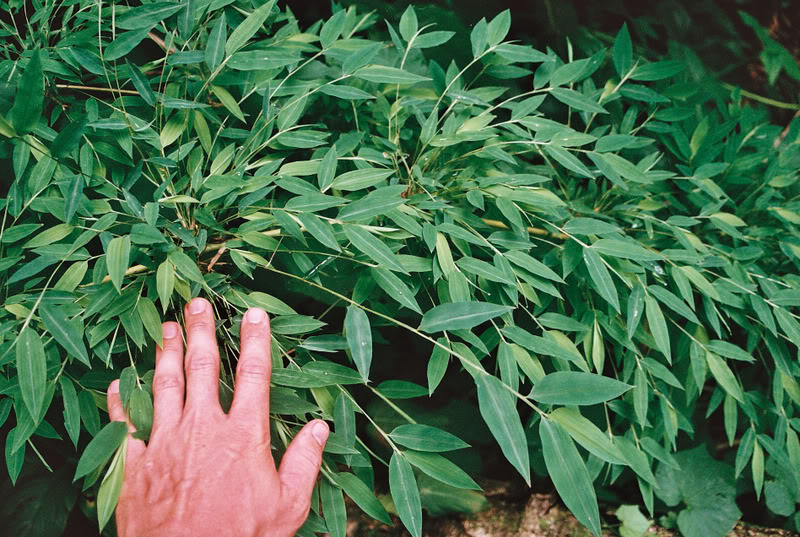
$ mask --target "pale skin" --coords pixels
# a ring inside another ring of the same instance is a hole
[[[211,305],[198,297],[185,307],[186,347],[178,322],[163,323],[163,348],[157,348],[153,393],[154,413],[152,433],[148,444],[129,436],[122,490],[116,512],[117,531],[120,537],[292,537],[308,516],[312,491],[320,468],[322,451],[330,429],[324,421],[314,420],[305,425],[289,446],[277,470],[271,453],[268,400],[271,368],[269,321],[265,311],[255,308],[246,311],[241,328],[241,349],[236,373],[234,395],[230,411],[226,414],[220,405],[218,394],[220,360]],[[110,419],[116,421],[128,421],[119,395],[119,380],[109,386],[107,395]]]

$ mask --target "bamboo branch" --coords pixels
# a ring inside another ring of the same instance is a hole
[[[529,226],[527,228],[529,233],[539,236],[545,236],[562,240],[566,240],[570,237],[565,234],[558,232],[551,232],[545,229]],[[501,221],[484,218],[482,218],[483,222],[492,227],[500,229],[510,229],[508,225]]]
[[[130,95],[140,95],[137,91],[133,90],[129,90],[112,88],[89,86],[80,85],[64,84],[56,84],[56,87],[60,89],[70,89],[88,91],[103,92],[118,93]]]

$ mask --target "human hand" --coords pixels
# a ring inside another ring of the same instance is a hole
[[[277,471],[270,449],[269,407],[269,384],[271,371],[269,322],[264,310],[252,308],[245,314],[241,327],[241,345],[233,401],[228,414],[220,406],[218,392],[220,360],[211,305],[205,299],[195,298],[185,309],[187,347],[185,354],[180,324],[173,322],[163,323],[163,348],[157,348],[153,388],[154,412],[152,432],[148,444],[129,436],[122,490],[116,510],[117,531],[120,537],[205,537],[291,537],[308,516],[311,495],[321,463],[322,451],[330,429],[324,421],[315,420],[304,426],[289,446]],[[107,396],[110,419],[116,421],[128,421],[122,406],[118,380],[109,385]]]

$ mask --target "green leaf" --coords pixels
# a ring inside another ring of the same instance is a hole
[[[480,374],[475,377],[477,388],[479,408],[482,417],[500,446],[506,458],[518,471],[529,485],[530,483],[530,463],[527,442],[520,418],[515,406],[513,396],[497,378],[487,374]]]
[[[398,28],[402,37],[406,42],[410,41],[418,29],[418,22],[417,17],[412,5],[409,5],[401,17]]]
[[[9,113],[9,118],[17,135],[23,135],[31,132],[36,126],[43,112],[44,100],[45,81],[42,68],[41,51],[36,49],[31,55],[30,59],[20,79],[12,107]]]
[[[124,475],[125,457],[125,452],[128,444],[124,442],[118,449],[107,472],[102,481],[97,494],[97,512],[100,532],[102,532],[114,512],[121,493]]]
[[[594,250],[590,246],[583,249],[583,258],[589,274],[599,293],[614,309],[617,313],[621,312],[616,288],[609,272],[601,256]]]
[[[465,472],[451,461],[440,455],[434,453],[420,452],[408,450],[403,453],[410,463],[426,474],[442,482],[458,488],[474,490],[482,490],[480,486]]]
[[[139,67],[131,63],[126,60],[126,64],[130,72],[131,77],[131,81],[143,100],[150,106],[154,106],[156,101],[155,95],[151,88],[147,78],[139,68]]]
[[[643,247],[636,242],[632,240],[625,241],[616,239],[604,238],[594,242],[590,247],[602,254],[610,256],[638,261],[659,261],[664,259],[660,253],[649,250]]]
[[[154,2],[154,3],[142,5],[128,10],[123,14],[116,18],[116,27],[127,30],[142,29],[142,28],[151,29],[161,21],[176,13],[185,7],[185,4],[173,2]]]
[[[658,349],[666,358],[669,363],[672,364],[671,346],[668,328],[662,311],[657,301],[649,295],[645,295],[645,312],[648,324]]]
[[[6,465],[7,469],[12,485],[15,485],[21,471],[24,461],[26,449],[23,442],[23,447],[14,450],[13,446],[15,442],[15,435],[19,427],[19,426],[10,429],[6,437],[5,448],[4,452]]]
[[[334,179],[337,166],[337,153],[336,144],[333,144],[322,159],[317,172],[318,184],[321,192],[323,192],[330,187]]]
[[[243,122],[245,121],[245,116],[236,100],[226,89],[219,86],[211,85],[210,90],[218,97],[220,101],[231,114],[238,119]],[[214,172],[212,168],[212,175]]]
[[[59,377],[59,383],[61,388],[64,406],[64,426],[74,446],[77,448],[80,432],[80,412],[78,398],[73,384],[68,377],[63,375]]]
[[[350,222],[355,221],[371,221],[374,217],[385,214],[393,209],[403,205],[406,201],[401,195],[406,189],[405,185],[393,185],[378,188],[360,199],[353,202],[342,208],[337,216],[338,220],[346,221]]]
[[[105,48],[103,56],[106,61],[113,61],[127,55],[146,38],[149,30],[148,28],[119,33],[114,40]]]
[[[217,69],[223,60],[225,53],[225,46],[227,39],[227,25],[224,11],[222,11],[209,36],[205,51],[205,61],[209,68],[213,71]]]
[[[47,387],[47,368],[44,347],[40,335],[28,326],[18,335],[16,342],[16,361],[18,380],[23,400],[34,422],[38,424],[45,400]]]
[[[734,344],[720,340],[712,340],[706,344],[707,349],[716,354],[732,359],[748,362],[754,362],[755,360],[752,355]]]
[[[546,153],[564,167],[581,177],[591,178],[594,176],[591,172],[580,160],[565,149],[554,145],[546,145],[543,148]]]
[[[420,314],[423,314],[412,291],[400,278],[390,271],[379,267],[369,269],[377,285],[389,296],[395,300],[401,305],[406,307]]]
[[[724,360],[709,350],[706,354],[707,363],[712,374],[719,384],[728,394],[739,402],[744,404],[744,397],[740,385],[733,372]]]
[[[343,225],[343,231],[352,244],[360,251],[381,266],[393,271],[407,274],[407,272],[398,261],[395,255],[384,242],[378,239],[368,231],[360,226],[354,225]]]
[[[413,537],[422,537],[422,514],[421,501],[415,477],[410,464],[403,454],[396,452],[392,456],[389,466],[389,483],[391,495],[397,509],[398,516]]]
[[[540,277],[561,283],[565,282],[558,274],[538,260],[518,250],[511,250],[503,254],[510,262],[519,266]]]
[[[323,25],[320,31],[320,43],[323,49],[328,49],[340,36],[344,28],[346,21],[346,12],[343,8],[332,15]]]
[[[721,301],[721,297],[714,286],[698,271],[694,267],[684,266],[678,267],[699,291],[709,297],[717,301]]]
[[[631,80],[648,81],[653,81],[660,80],[672,77],[684,71],[685,65],[683,62],[675,60],[666,60],[639,65],[630,76]]]
[[[83,339],[84,331],[83,322],[79,319],[70,320],[61,308],[48,304],[42,304],[39,309],[40,316],[45,327],[59,345],[63,347],[70,355],[78,359],[88,366],[90,366],[89,357]]]
[[[633,54],[631,38],[625,22],[619,31],[615,39],[612,49],[612,58],[615,69],[620,77],[625,76],[631,69],[633,62]]]
[[[564,407],[554,410],[548,417],[559,424],[569,433],[572,438],[588,451],[608,463],[624,465],[625,461],[617,446],[612,442],[608,435],[604,433],[590,421],[581,415],[577,409]]]
[[[330,185],[331,187],[339,190],[350,191],[362,190],[380,183],[394,174],[394,170],[381,169],[369,167],[344,173],[335,178]],[[327,188],[320,188],[323,193]]]
[[[373,95],[355,87],[343,84],[328,84],[320,87],[320,92],[333,97],[348,100],[365,100],[376,99]]]
[[[630,385],[611,378],[596,374],[584,372],[566,371],[557,371],[548,374],[536,383],[530,394],[531,398],[542,403],[572,406],[598,404],[618,397],[633,387]]]
[[[169,260],[165,260],[158,267],[156,275],[156,283],[157,291],[163,312],[165,315],[170,305],[171,297],[173,293],[175,282],[175,268]]]
[[[202,273],[193,260],[188,255],[183,252],[177,250],[170,253],[168,257],[170,261],[181,275],[192,281],[203,284],[204,280]]]
[[[461,257],[456,264],[459,268],[468,273],[477,275],[487,280],[510,285],[516,285],[516,281],[501,272],[493,265],[484,261],[469,257]]]
[[[296,215],[305,229],[318,241],[325,246],[337,252],[342,251],[337,241],[330,223],[313,214],[307,213],[301,213]]]
[[[511,24],[511,14],[508,8],[497,15],[488,23],[487,30],[487,38],[486,38],[488,46],[491,47],[498,45],[507,35]]]
[[[140,297],[136,309],[144,327],[152,339],[159,347],[163,347],[162,334],[162,329],[161,318],[153,302],[148,297]]]
[[[566,505],[579,521],[592,531],[595,536],[600,537],[601,531],[598,504],[593,484],[585,465],[572,440],[560,425],[549,419],[542,419],[539,430],[542,443],[543,455],[546,467],[559,495]]]
[[[700,321],[688,305],[675,295],[659,285],[652,285],[647,287],[647,291],[662,303],[664,304],[674,311],[693,323],[700,324]]]
[[[270,0],[262,5],[246,17],[234,30],[228,38],[225,45],[225,53],[230,56],[244,46],[257,31],[262,28],[273,10],[276,0]]]
[[[350,305],[347,309],[344,325],[346,333],[346,337],[351,356],[365,383],[369,378],[369,372],[372,360],[372,336],[370,324],[368,316],[361,308]]]
[[[428,390],[424,387],[412,382],[401,380],[387,380],[380,383],[376,389],[387,398],[392,399],[407,399],[421,397],[428,394]]]
[[[113,284],[119,293],[120,292],[125,273],[129,265],[131,242],[129,235],[114,237],[108,244],[106,252],[106,264],[109,275]]]
[[[399,444],[417,451],[442,452],[467,448],[469,445],[457,437],[449,433],[438,428],[420,424],[407,424],[396,427],[390,434],[391,439]]]
[[[367,514],[375,519],[388,525],[392,524],[390,517],[381,503],[376,497],[374,493],[356,475],[349,473],[335,473],[333,476],[336,482],[353,501]]]
[[[482,323],[511,311],[513,307],[483,302],[453,302],[436,306],[425,312],[419,330],[430,333],[446,330],[470,329]]]
[[[430,78],[418,75],[398,68],[380,65],[369,65],[356,70],[353,74],[354,77],[369,81],[369,82],[407,85],[430,80]]]
[[[327,527],[331,537],[346,537],[346,532],[347,516],[342,489],[332,484],[326,479],[322,479],[320,486],[320,497],[322,504],[323,513]]]
[[[550,92],[553,97],[572,108],[581,111],[596,113],[608,113],[605,109],[595,101],[581,93],[567,88],[553,88]]]
[[[107,462],[124,441],[128,433],[128,425],[124,422],[112,421],[100,430],[85,449],[78,463],[73,480],[74,481],[105,465]]]

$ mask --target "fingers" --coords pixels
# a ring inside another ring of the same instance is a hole
[[[214,316],[209,302],[201,298],[195,298],[185,307],[185,320],[187,335],[187,348],[184,366],[186,379],[186,409],[193,408],[201,409],[205,412],[214,408],[221,410],[219,403],[219,373],[220,369],[219,352],[216,338]]]
[[[184,358],[183,340],[179,323],[173,322],[168,322],[162,324],[163,347],[156,347],[156,365],[153,380],[153,401],[154,407],[153,430],[155,432],[162,427],[170,430],[177,424],[183,414],[185,386],[183,366]]]
[[[290,444],[282,459],[279,470],[279,476],[281,483],[281,500],[288,511],[298,514],[298,518],[304,519],[307,515],[313,488],[321,465],[322,452],[329,433],[328,425],[323,420],[315,420],[306,424]]]
[[[107,403],[109,414],[111,421],[120,421],[128,423],[129,434],[137,431],[131,423],[123,408],[119,388],[119,380],[117,379],[110,384],[107,391]],[[146,448],[145,443],[141,440],[130,437],[128,441],[128,447],[125,455],[127,463],[132,467],[135,463],[135,460],[143,454]]]
[[[259,429],[258,433],[269,435],[269,386],[271,371],[270,338],[270,327],[267,315],[262,309],[252,308],[245,313],[240,329],[241,337],[240,355],[236,373],[234,397],[230,412],[231,418],[250,421],[253,426]]]

